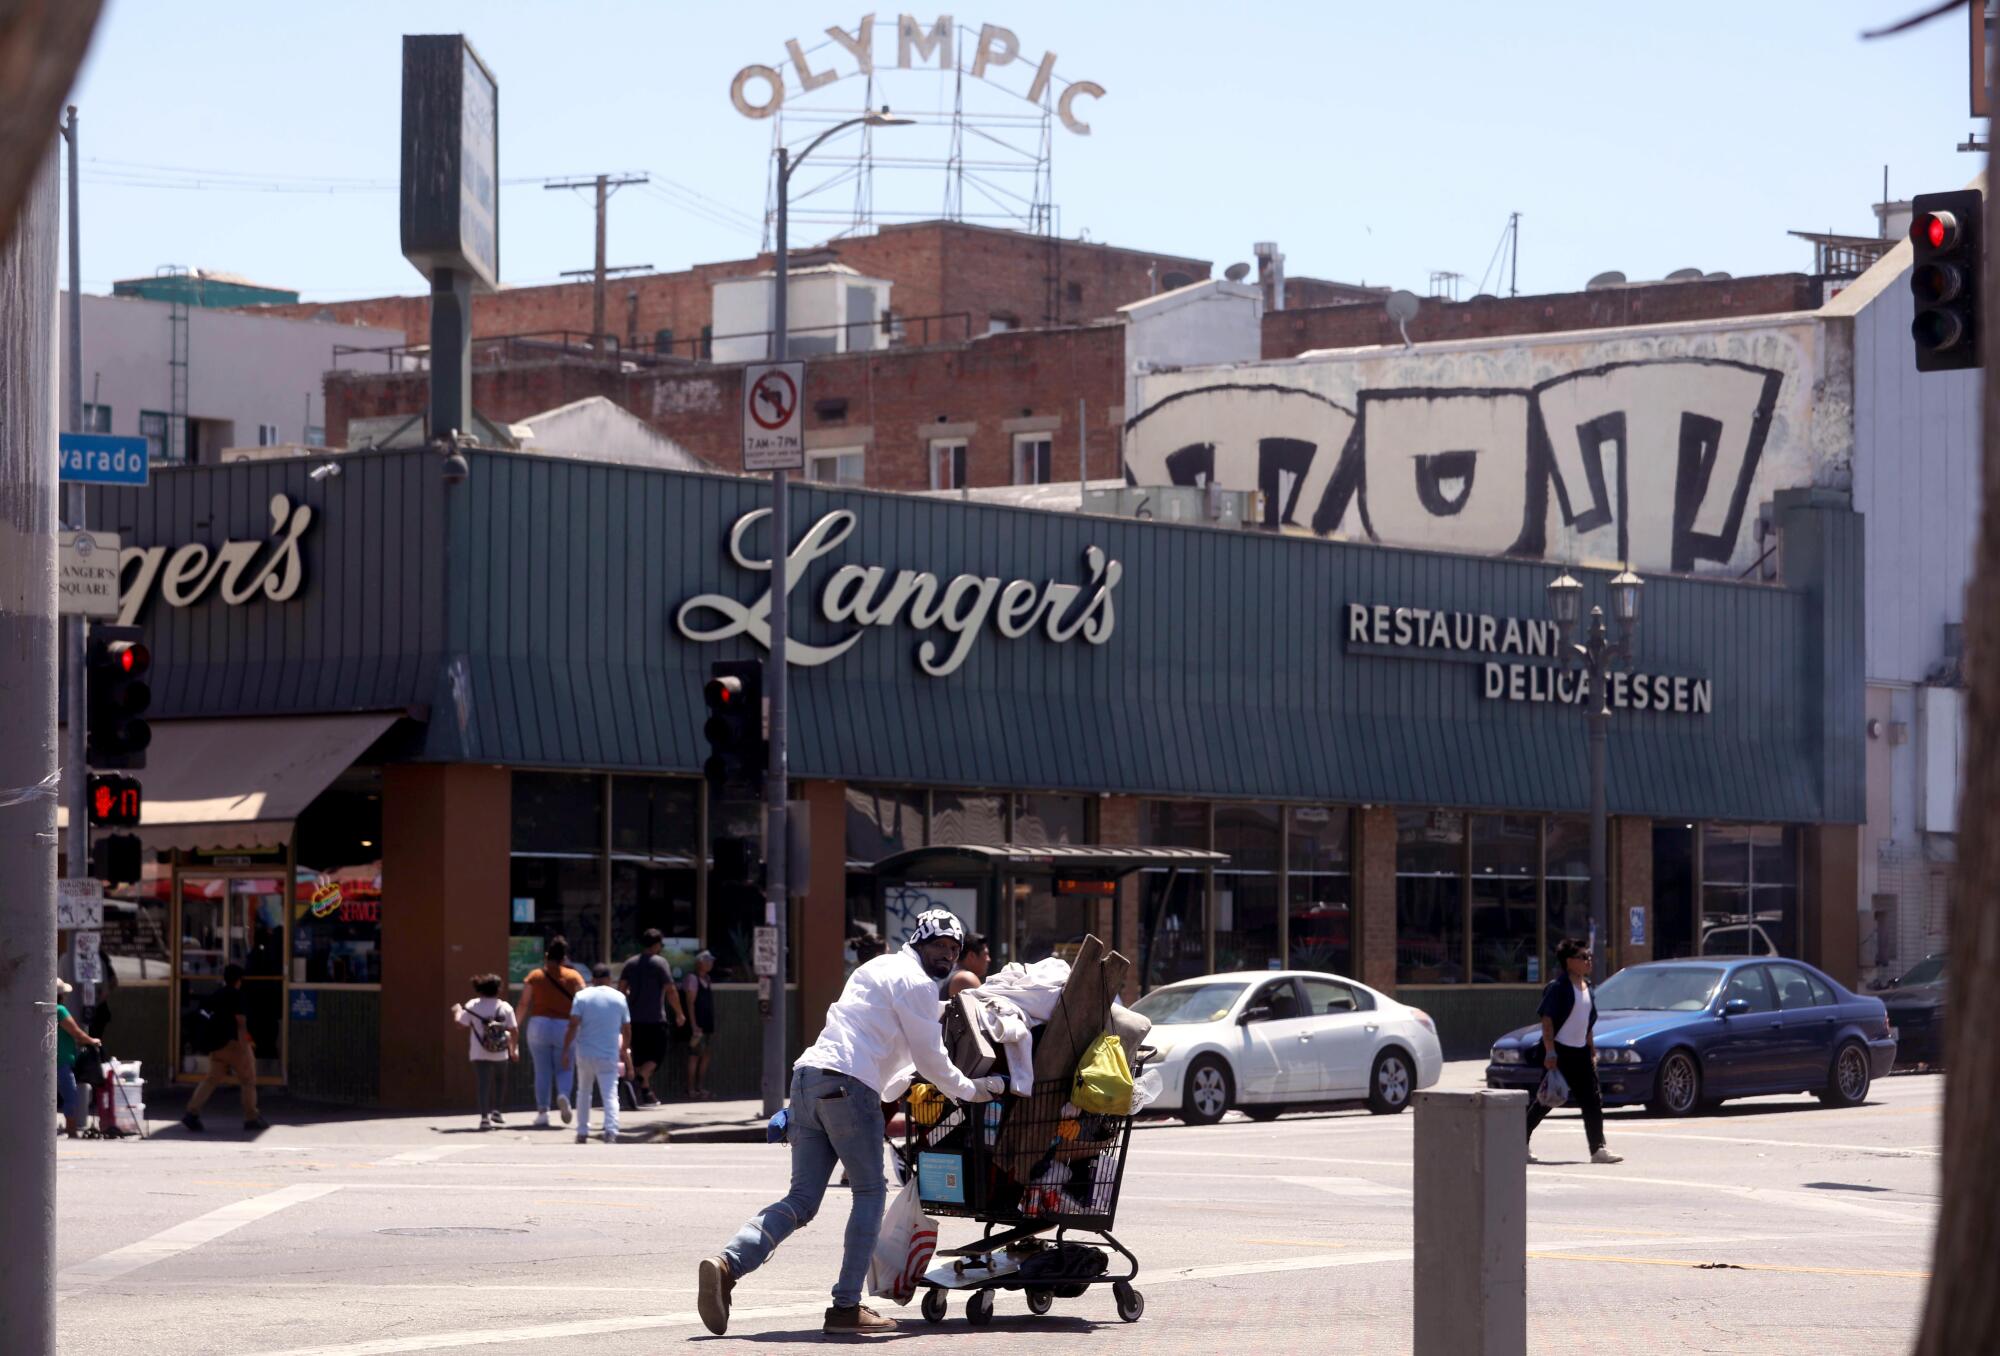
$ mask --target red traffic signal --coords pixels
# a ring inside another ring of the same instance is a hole
[[[702,730],[711,750],[703,769],[716,799],[756,799],[769,761],[763,726],[761,660],[715,662],[702,692],[708,714]]]
[[[1916,370],[1923,372],[1981,367],[1981,281],[1984,247],[1983,196],[1977,189],[1916,195],[1910,229],[1912,259],[1908,282],[1915,305],[1911,326]]]
[[[93,827],[135,827],[140,823],[143,806],[142,786],[135,778],[114,774],[91,774],[88,783],[89,820]]]
[[[1960,224],[1955,214],[1949,211],[1919,212],[1913,216],[1910,234],[1913,243],[1935,250],[1946,250],[1956,247],[1961,233]]]

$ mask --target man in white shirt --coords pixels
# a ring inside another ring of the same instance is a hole
[[[897,1323],[860,1304],[862,1286],[879,1234],[886,1193],[880,1090],[904,1067],[913,1063],[921,1075],[952,1099],[963,1102],[987,1101],[1005,1086],[1001,1078],[968,1079],[952,1064],[943,1046],[938,982],[950,975],[966,935],[958,919],[945,909],[921,913],[904,948],[864,963],[850,977],[839,1000],[829,1008],[823,1033],[795,1064],[789,1095],[788,1139],[793,1155],[790,1192],[747,1222],[720,1254],[702,1261],[698,1274],[698,1310],[710,1333],[725,1333],[734,1283],[766,1262],[773,1250],[816,1215],[836,1164],[845,1168],[852,1188],[852,1206],[845,1233],[843,1261],[822,1330],[828,1334],[879,1334],[894,1331]]]

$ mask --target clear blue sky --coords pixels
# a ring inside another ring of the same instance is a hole
[[[1051,47],[1060,77],[1101,83],[1107,97],[1078,105],[1093,134],[1054,133],[1053,187],[1063,233],[1232,263],[1263,238],[1281,242],[1291,273],[1426,288],[1432,269],[1458,270],[1475,287],[1513,210],[1522,212],[1520,290],[1569,291],[1605,268],[1648,279],[1686,265],[1741,274],[1809,269],[1810,247],[1785,235],[1792,228],[1870,232],[1885,163],[1893,196],[1963,185],[1982,159],[1953,149],[1976,125],[1966,114],[1965,22],[1956,16],[1903,36],[1863,43],[1858,33],[1921,7],[1922,0],[1687,0],[1679,5],[1435,0],[1431,3],[1009,3],[952,10],[961,24],[1000,23],[1019,35],[1024,59],[1005,74],[1019,83]],[[83,275],[88,292],[169,263],[228,270],[325,299],[422,290],[399,251],[395,210],[401,34],[465,31],[500,81],[503,180],[647,170],[680,186],[621,192],[611,211],[610,262],[676,268],[754,251],[764,204],[772,125],[745,120],[729,106],[729,80],[745,63],[781,63],[788,37],[815,47],[829,24],[857,25],[859,5],[788,0],[730,5],[592,2],[300,4],[112,0],[76,92],[84,133]],[[503,280],[537,282],[591,263],[590,201],[528,181],[503,190]],[[906,171],[900,185],[878,181],[878,207],[940,202],[942,182]],[[922,108],[945,96],[936,75],[887,78],[877,98]],[[894,59],[894,31],[877,35],[877,62]],[[222,172],[241,188],[182,172]]]

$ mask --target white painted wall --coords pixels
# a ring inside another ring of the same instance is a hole
[[[892,285],[888,280],[869,278],[841,266],[823,266],[792,272],[788,278],[788,328],[792,334],[791,357],[806,357],[818,352],[850,352],[869,351],[886,346],[878,321],[889,308]],[[768,358],[775,278],[769,274],[720,280],[712,285],[713,360],[717,362],[760,362]]]
[[[284,441],[303,442],[310,396],[312,426],[324,425],[323,374],[334,366],[334,347],[385,347],[404,343],[403,331],[189,307],[188,416],[234,423],[234,443],[256,445],[259,424],[276,424]],[[79,299],[82,322],[82,387],[85,401],[111,406],[113,434],[138,436],[140,410],[167,412],[171,410],[169,303],[86,294]],[[69,313],[66,295],[60,316],[66,354]]]
[[[1125,328],[1126,382],[1125,407],[1129,412],[1138,408],[1138,377],[1143,373],[1183,367],[1255,362],[1261,356],[1263,300],[1261,289],[1251,284],[1207,280],[1118,308]]]
[[[1229,489],[1276,489],[1288,528],[1323,528],[1349,538],[1482,554],[1527,553],[1597,565],[1627,560],[1637,569],[1744,574],[1763,552],[1754,530],[1758,509],[1779,487],[1847,487],[1853,449],[1846,339],[1803,314],[1731,321],[1311,353],[1289,360],[1139,374],[1124,445],[1127,472],[1140,485],[1203,482],[1205,466]]]
[[[1828,316],[1851,316],[1854,349],[1855,505],[1866,523],[1867,673],[1874,680],[1921,683],[1943,658],[1944,624],[1964,619],[1964,593],[1976,545],[1980,496],[1980,372],[1917,373],[1909,330],[1915,306],[1907,284],[1911,247],[1904,241],[1827,308]]]
[[[712,467],[634,415],[604,397],[593,396],[530,417],[514,426],[524,451],[591,461],[687,471],[714,471]]]

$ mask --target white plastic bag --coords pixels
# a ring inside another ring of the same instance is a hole
[[[916,1293],[918,1282],[929,1267],[936,1246],[937,1224],[921,1210],[917,1179],[913,1176],[887,1207],[866,1279],[871,1295],[905,1306]]]
[[[1163,1091],[1163,1078],[1156,1067],[1147,1067],[1135,1080],[1130,1113],[1135,1116],[1143,1112],[1159,1098]]]
[[[1542,1106],[1552,1109],[1561,1107],[1568,1102],[1570,1095],[1570,1088],[1566,1080],[1558,1070],[1549,1069],[1536,1093],[1536,1099]]]

